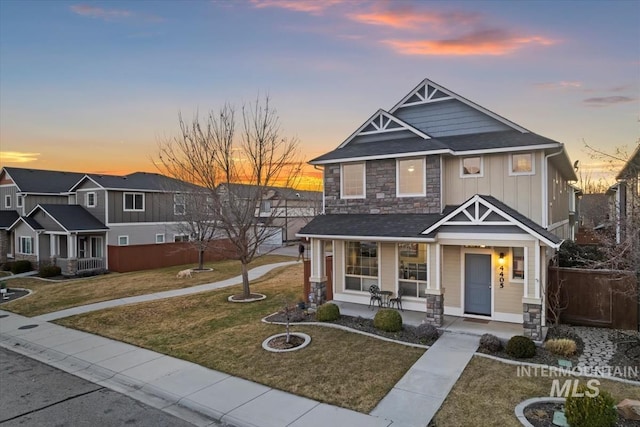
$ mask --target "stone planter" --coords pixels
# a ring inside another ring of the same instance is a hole
[[[270,336],[262,342],[262,348],[267,351],[279,353],[288,352],[299,350],[304,348],[309,345],[311,341],[311,337],[306,334],[298,332],[293,332],[289,334],[292,337],[297,337],[303,339],[303,343],[295,347],[290,348],[286,349],[282,349],[270,347],[269,343],[274,340],[281,337],[286,337],[286,333],[282,333]]]
[[[228,301],[234,303],[247,303],[259,301],[266,299],[266,295],[258,293],[251,293],[251,297],[250,298],[242,299],[236,299],[234,298],[238,296],[237,295],[233,295],[228,297]]]
[[[515,414],[517,418],[523,426],[528,427],[534,427],[526,418],[524,414],[525,409],[530,405],[537,403],[564,403],[566,399],[565,398],[543,397],[535,398],[528,399],[518,404],[515,409]]]

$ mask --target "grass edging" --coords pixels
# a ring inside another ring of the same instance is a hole
[[[578,377],[597,378],[615,381],[631,385],[640,386],[640,381],[636,381],[612,376],[596,375],[598,374],[589,375],[571,370],[572,369],[567,370],[563,368],[527,362],[521,362],[490,355],[484,353],[476,352],[474,355],[511,365],[520,366],[527,366],[543,368],[565,372]]]
[[[337,329],[345,331],[359,334],[384,341],[416,348],[429,349],[430,346],[405,342],[384,337],[344,326],[331,323],[317,322],[290,322],[290,325],[300,326],[301,325],[320,326]],[[287,325],[283,322],[272,322],[265,319],[277,313],[277,312],[260,319],[264,324],[281,325]]]

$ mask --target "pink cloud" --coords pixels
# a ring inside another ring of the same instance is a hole
[[[72,5],[71,10],[78,15],[107,20],[114,19],[131,17],[133,14],[132,12],[127,10],[109,9],[105,9],[98,7],[82,4],[77,5]]]
[[[399,53],[407,55],[442,56],[476,56],[480,55],[497,56],[507,55],[527,46],[541,45],[546,46],[555,44],[555,41],[541,36],[518,36],[504,30],[494,29],[473,32],[458,38],[438,40],[384,40],[383,42]]]
[[[478,20],[480,15],[476,13],[460,12],[422,12],[409,7],[404,7],[387,10],[381,10],[365,13],[355,13],[348,15],[351,20],[365,24],[391,27],[397,29],[418,29],[425,25],[432,25],[441,27],[445,26],[468,25]]]
[[[579,81],[561,81],[557,82],[550,82],[538,83],[534,85],[537,87],[543,89],[553,90],[560,89],[575,89],[582,88],[583,84]]]
[[[343,3],[343,0],[250,0],[256,8],[262,8],[273,7],[286,9],[299,12],[304,12],[314,14],[319,14],[328,8],[338,4]]]

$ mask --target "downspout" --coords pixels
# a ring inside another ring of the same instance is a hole
[[[564,150],[563,146],[559,151],[546,155],[543,164],[543,200],[544,208],[542,212],[542,227],[546,229],[548,228],[549,214],[548,189],[548,158],[561,154]]]
[[[324,176],[324,167],[321,168],[317,165],[313,165],[314,169],[317,170],[322,171],[322,210],[321,214],[324,215],[325,213],[325,195]]]

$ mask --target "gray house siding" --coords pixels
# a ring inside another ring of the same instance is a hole
[[[33,210],[37,205],[42,204],[69,204],[69,197],[65,195],[66,196],[44,195],[34,195],[30,194],[25,196],[24,200],[25,214],[27,214]]]
[[[81,205],[95,217],[102,222],[106,224],[106,196],[107,192],[102,189],[77,189],[77,204]],[[95,193],[95,206],[91,207],[87,206],[87,198],[86,200],[87,193],[91,193],[91,192]]]
[[[39,234],[39,259],[41,264],[47,264],[47,261],[51,259],[50,244],[50,235],[44,234]]]
[[[366,135],[359,135],[354,138],[349,144],[356,143],[379,142],[394,140],[397,139],[409,138],[416,137],[416,134],[408,130],[403,130],[399,131],[389,132]]]
[[[62,227],[61,227],[50,217],[42,211],[38,210],[33,216],[34,219],[48,231],[64,231]]]
[[[395,112],[395,116],[433,137],[440,137],[467,134],[510,130],[508,126],[457,100],[444,101],[401,108]]]
[[[6,210],[17,211],[20,210],[16,208],[16,198],[17,188],[14,186],[2,186],[0,189],[0,210]],[[7,208],[5,202],[6,196],[11,196],[11,206]]]
[[[366,162],[366,197],[362,199],[340,199],[340,164],[332,164],[325,167],[324,177],[325,199],[325,213],[330,214],[369,214],[410,213],[439,213],[441,209],[440,172],[440,156],[426,156],[426,197],[396,197],[396,159],[375,160]]]
[[[174,215],[174,207],[173,194],[134,192],[135,193],[144,193],[144,211],[124,211],[124,203],[123,198],[124,193],[132,193],[121,191],[108,191],[107,195],[108,203],[108,224],[119,223],[126,223],[163,222],[179,220],[183,217]]]

